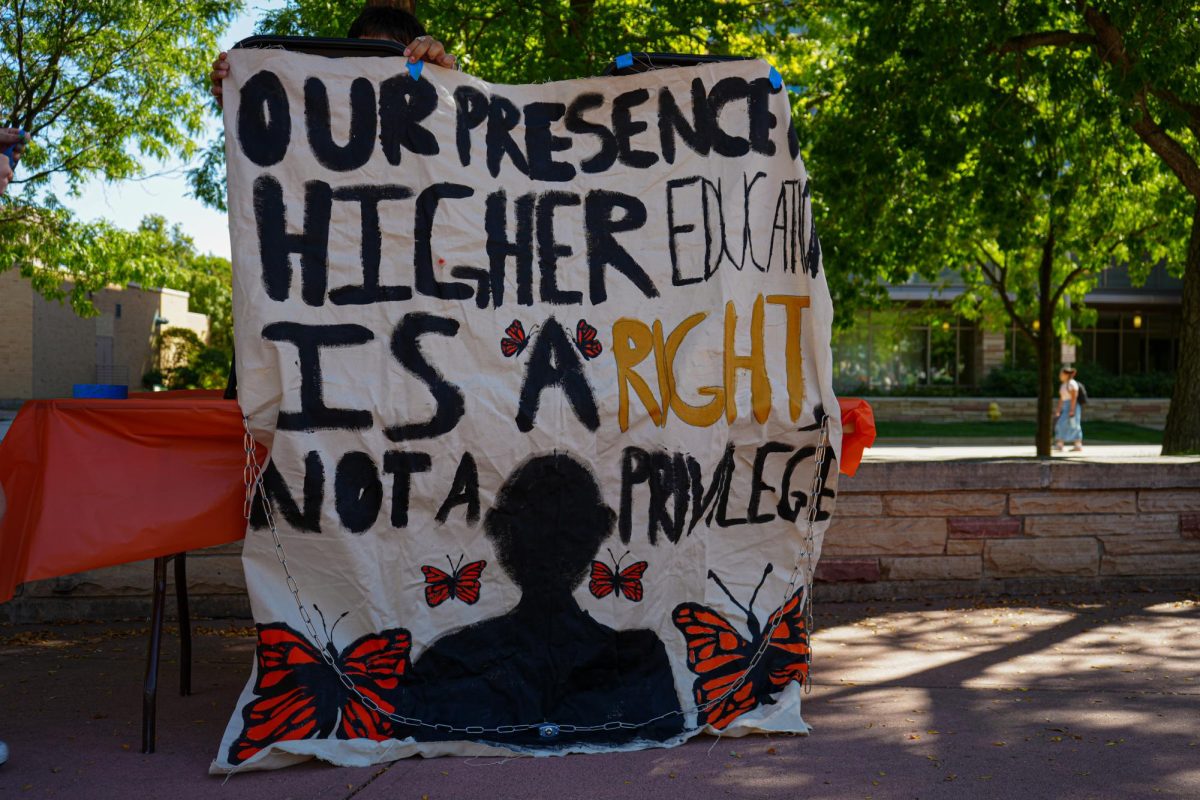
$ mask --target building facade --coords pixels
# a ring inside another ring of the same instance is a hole
[[[995,368],[1034,369],[1037,360],[1031,344],[1013,325],[1003,331],[989,331],[953,312],[952,303],[963,291],[952,283],[930,284],[915,279],[909,283],[889,287],[890,309],[864,313],[850,329],[835,332],[833,339],[835,387],[842,392],[920,391],[922,387],[978,387]],[[1125,268],[1114,268],[1103,272],[1096,287],[1084,297],[1086,306],[1097,311],[1095,321],[1085,327],[1073,326],[1073,334],[1079,341],[1075,349],[1075,366],[1093,366],[1113,375],[1174,374],[1180,351],[1182,284],[1161,266],[1155,267],[1143,285],[1134,287]]]
[[[208,317],[188,310],[189,293],[171,289],[146,289],[132,285],[126,288],[110,287],[91,296],[99,315],[91,318],[79,318],[69,304],[43,299],[16,270],[0,271],[0,404],[12,406],[31,398],[70,397],[74,383],[113,383],[140,389],[144,373],[159,366],[159,335],[167,328],[189,328],[206,341],[208,333]]]

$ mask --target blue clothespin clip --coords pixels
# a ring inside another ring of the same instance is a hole
[[[633,65],[633,56],[631,52],[629,52],[619,55],[615,59],[615,65],[618,69],[622,69],[630,67]]]
[[[419,80],[424,66],[424,61],[418,61],[414,63],[410,63],[407,65],[410,77],[414,80]]]
[[[769,74],[769,79],[773,89],[777,90],[781,88],[783,81],[780,73],[772,64]]]
[[[24,129],[19,129],[18,132],[22,139],[23,142],[11,144],[0,153],[1,154],[7,157],[10,163],[10,168],[15,168],[17,162],[17,158],[15,154],[15,149],[24,142],[25,134]]]
[[[560,728],[558,725],[551,723],[544,723],[538,727],[540,737],[544,739],[556,739],[560,732]]]

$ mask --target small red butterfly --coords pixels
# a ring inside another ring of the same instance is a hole
[[[742,715],[760,706],[774,703],[774,696],[794,680],[802,684],[807,679],[809,647],[806,623],[803,613],[803,589],[799,589],[771,615],[764,630],[753,612],[754,600],[773,567],[768,564],[748,606],[741,606],[712,570],[708,574],[745,615],[750,637],[749,641],[727,620],[712,608],[697,603],[683,603],[674,609],[673,622],[683,634],[687,643],[687,661],[689,669],[698,676],[693,685],[694,701],[700,706],[699,723],[721,731]],[[752,665],[753,658],[762,645],[765,631],[771,631],[762,658]],[[725,697],[731,687],[744,677],[743,683]]]
[[[640,602],[643,597],[643,589],[642,578],[648,566],[647,561],[640,561],[631,565],[624,570],[620,570],[620,561],[629,554],[628,550],[620,559],[616,559],[610,548],[608,552],[614,563],[612,568],[599,561],[592,561],[591,577],[589,583],[589,591],[597,598],[603,598],[613,593],[614,597],[621,595],[634,602]]]
[[[502,354],[506,357],[513,357],[518,355],[526,349],[530,341],[520,321],[515,319],[505,330],[506,336],[501,339],[500,344]]]
[[[602,343],[597,338],[598,330],[589,324],[584,319],[580,319],[577,324],[574,343],[577,348],[587,361],[599,356],[603,349]]]
[[[453,564],[447,555],[451,570],[450,574],[437,568],[426,565],[421,567],[426,582],[425,595],[429,607],[435,607],[452,598],[456,598],[469,605],[475,604],[480,598],[482,572],[488,563],[484,559],[462,565],[464,556],[460,556],[458,565]]]
[[[328,738],[332,732],[339,739],[365,738],[380,741],[395,737],[394,725],[386,716],[367,707],[356,694],[345,687],[334,670],[329,667],[318,648],[301,633],[282,622],[257,625],[255,697],[243,707],[244,728],[228,751],[228,762],[239,765],[275,742],[313,738]],[[361,694],[373,700],[386,714],[396,712],[389,698],[410,666],[411,635],[405,630],[396,628],[362,636],[338,653],[332,642],[332,630],[326,629],[328,653]]]

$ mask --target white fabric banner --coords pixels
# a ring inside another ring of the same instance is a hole
[[[428,65],[414,77],[403,60],[383,57],[326,58],[274,49],[232,51],[225,100],[239,400],[257,438],[271,448],[264,481],[285,565],[260,502],[247,532],[243,559],[259,638],[254,667],[212,769],[279,767],[311,756],[354,766],[417,754],[560,753],[676,744],[698,732],[807,731],[799,710],[808,653],[804,590],[833,507],[841,433],[831,376],[831,305],[787,97],[767,63],[751,61],[528,86],[502,86]],[[810,497],[825,410],[831,439],[821,497]]]

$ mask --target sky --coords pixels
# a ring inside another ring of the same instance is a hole
[[[227,215],[207,207],[191,196],[186,172],[191,165],[180,160],[174,160],[165,164],[148,158],[144,163],[146,173],[152,177],[110,183],[102,180],[93,180],[84,187],[81,196],[76,198],[66,197],[64,180],[51,185],[64,204],[84,220],[106,219],[122,228],[135,229],[145,215],[152,213],[162,215],[171,223],[177,223],[192,237],[199,252],[231,257]],[[255,23],[266,10],[284,6],[284,0],[251,0],[243,13],[234,19],[229,29],[221,39],[222,47],[226,49],[234,43],[252,34]],[[220,120],[214,116],[209,139],[219,130]]]

